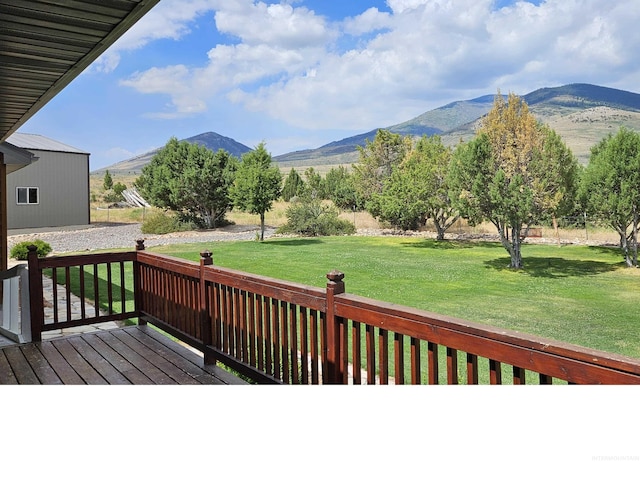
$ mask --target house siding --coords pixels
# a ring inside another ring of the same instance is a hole
[[[75,153],[27,149],[39,157],[37,161],[7,176],[7,221],[9,229],[15,229],[80,225],[90,224],[89,199],[89,153]],[[39,204],[17,205],[16,187],[39,187]]]

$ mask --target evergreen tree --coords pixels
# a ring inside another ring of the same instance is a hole
[[[279,169],[272,165],[272,156],[266,149],[264,143],[260,143],[255,150],[244,154],[236,175],[232,190],[234,205],[244,212],[260,215],[261,230],[260,239],[264,241],[265,219],[265,213],[271,209],[273,202],[281,195],[282,175]]]

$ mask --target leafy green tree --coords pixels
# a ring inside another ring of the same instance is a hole
[[[365,206],[374,194],[381,194],[384,183],[391,175],[394,166],[399,164],[405,157],[406,153],[410,150],[412,141],[409,136],[405,137],[399,134],[395,134],[387,130],[379,129],[373,141],[366,140],[364,147],[358,147],[359,153],[359,162],[353,166],[353,183],[358,197]]]
[[[282,197],[284,201],[289,202],[292,198],[297,197],[303,193],[305,186],[304,181],[293,167],[285,180],[284,185],[282,191]]]
[[[340,209],[345,210],[358,210],[362,209],[362,205],[358,203],[356,191],[353,182],[352,176],[343,165],[331,168],[325,177],[326,192],[329,199],[333,201],[334,205]]]
[[[264,241],[265,219],[265,213],[271,209],[273,202],[281,195],[282,175],[279,169],[272,165],[272,156],[266,149],[264,143],[260,143],[254,150],[243,155],[232,189],[232,194],[235,206],[248,213],[260,215],[261,229],[260,239]]]
[[[476,137],[471,142],[457,146],[450,172],[451,198],[461,214],[473,224],[488,220],[496,227],[502,244],[510,255],[512,268],[523,268],[521,245],[527,234],[529,227],[546,216],[563,214],[572,205],[578,168],[577,163],[570,151],[551,130],[538,124],[524,100],[513,94],[509,95],[507,100],[498,92],[492,109],[484,119]]]
[[[224,223],[225,214],[232,206],[230,191],[238,164],[237,159],[222,149],[215,153],[201,145],[178,140],[173,136],[143,169],[135,184],[147,201],[157,207],[177,212],[181,220],[191,221],[202,227],[214,228]]]
[[[449,196],[447,176],[452,156],[451,149],[444,146],[439,136],[426,137],[422,136],[400,164],[394,168],[392,175],[384,185],[382,193],[373,197],[371,203],[371,212],[381,220],[388,222],[399,228],[414,230],[425,224],[428,219],[432,219],[437,231],[437,240],[444,240],[445,233],[458,218],[457,211],[453,206]]]
[[[108,169],[107,171],[106,169],[103,181],[103,186],[105,190],[109,190],[112,189],[113,185],[113,179]]]
[[[616,230],[620,239],[620,244],[627,266],[638,266],[638,234],[640,210],[640,133],[621,127],[615,136],[609,135],[592,148],[590,160],[582,176],[580,184],[580,197],[588,213]]]

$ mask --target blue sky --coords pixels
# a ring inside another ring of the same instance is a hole
[[[292,0],[279,2],[244,0],[163,0],[88,69],[22,127],[20,132],[42,134],[91,153],[91,170],[98,169],[164,145],[172,135],[182,139],[211,130],[252,147],[263,141],[273,155],[311,148],[376,128],[391,126],[448,103],[503,91],[525,94],[538,88],[574,83],[588,83],[640,92],[640,3],[636,0],[549,0],[536,2],[495,0]]]

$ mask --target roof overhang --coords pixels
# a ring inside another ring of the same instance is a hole
[[[0,153],[3,155],[4,163],[7,167],[7,173],[11,173],[30,164],[38,159],[33,153],[25,149],[20,148],[7,142],[0,142]]]
[[[134,24],[161,0],[0,0],[0,142],[4,140],[21,126],[103,53]]]

